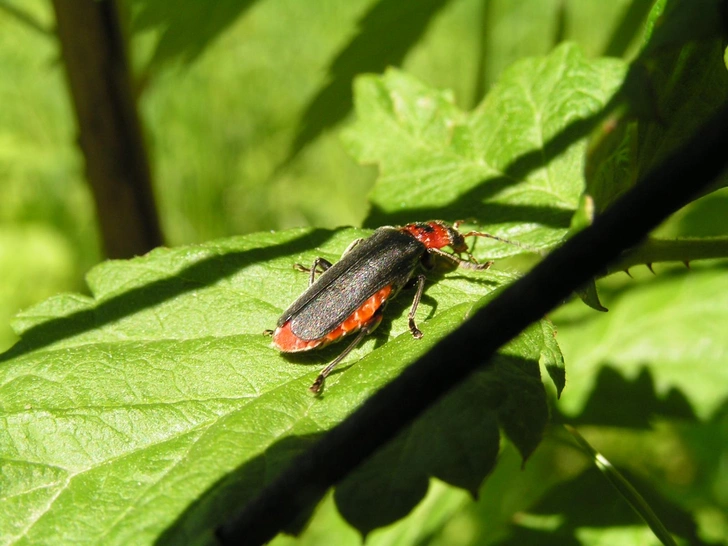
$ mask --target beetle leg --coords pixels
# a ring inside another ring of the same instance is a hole
[[[368,332],[368,330],[362,328],[354,339],[339,356],[322,370],[314,382],[309,388],[310,391],[316,394],[320,393],[321,389],[326,378],[336,366],[357,346]]]
[[[449,261],[456,266],[466,268],[464,269],[483,270],[487,269],[494,263],[491,261],[485,262],[481,264],[474,261],[476,259],[471,257],[473,261],[466,260],[454,255],[435,248],[428,249],[429,254],[434,254]]]
[[[316,274],[320,268],[320,272],[324,272],[332,266],[331,262],[321,257],[317,257],[310,268],[306,267],[301,264],[294,264],[294,268],[299,271],[306,272],[310,272],[309,285],[310,286],[314,283]]]
[[[357,347],[364,337],[374,331],[380,323],[382,319],[382,311],[384,306],[381,306],[375,313],[366,325],[364,325],[352,341],[337,358],[325,367],[319,374],[314,382],[308,389],[315,394],[319,394],[326,378],[331,372],[351,351]]]
[[[423,294],[426,278],[424,274],[417,275],[416,284],[416,292],[413,299],[413,303],[408,316],[408,323],[409,329],[414,338],[419,339],[423,336],[422,332],[417,328],[415,320],[415,314]]]
[[[319,268],[321,273],[332,267],[332,263],[321,257],[316,257],[310,269],[300,264],[294,264],[294,268],[303,272],[310,272],[309,287],[314,283],[317,271]],[[365,239],[359,238],[350,243],[344,251],[342,257],[351,251],[355,247]]]

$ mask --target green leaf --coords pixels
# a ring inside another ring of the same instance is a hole
[[[473,378],[473,382],[463,386],[433,408],[424,416],[361,466],[336,488],[335,498],[340,514],[365,536],[373,529],[389,524],[406,515],[423,499],[428,489],[430,475],[436,475],[445,481],[465,488],[475,495],[481,483],[490,472],[495,464],[499,450],[499,432],[495,414],[489,407],[481,405],[484,395],[493,393],[479,385],[481,378]]]
[[[582,301],[591,308],[597,311],[604,312],[609,310],[601,304],[598,293],[595,280],[592,279],[583,287],[575,292]]]
[[[728,99],[728,74],[723,59],[728,30],[724,27],[725,3],[721,0],[674,0],[658,2],[648,20],[647,45],[638,60],[648,67],[651,88],[655,94],[654,112],[658,115],[640,128],[639,135],[640,160],[638,166],[640,175],[645,173],[681,144]]]
[[[418,314],[425,338],[415,341],[407,330],[407,294],[391,303],[384,324],[345,361],[354,365],[330,376],[323,397],[313,397],[306,390],[322,366],[343,348],[339,346],[286,359],[274,350],[262,330],[274,326],[280,313],[306,286],[307,277],[293,269],[294,262],[309,263],[320,255],[336,261],[351,240],[368,233],[351,229],[334,232],[296,230],[275,234],[263,233],[179,249],[159,249],[135,260],[105,262],[87,276],[93,298],[70,295],[55,297],[25,312],[18,321],[22,341],[0,357],[0,456],[3,478],[0,523],[11,543],[52,542],[56,544],[86,542],[113,544],[192,541],[208,535],[238,503],[250,497],[322,433],[336,424],[414,358],[460,322],[474,302],[513,277],[501,272],[460,271],[430,280]],[[534,448],[546,417],[545,400],[536,365],[529,396],[543,401],[542,415],[536,423],[526,422],[523,411],[501,421],[524,451]],[[454,462],[439,465],[437,474],[472,490],[479,479],[472,468],[457,467]],[[474,422],[463,401],[455,401],[430,425],[440,432],[455,419]],[[514,348],[512,358],[539,362],[538,342]],[[517,367],[505,370],[504,383],[523,374]],[[409,463],[426,467],[419,452]],[[517,408],[526,407],[515,399],[509,403]]]
[[[542,248],[553,246],[566,232],[584,185],[582,170],[585,129],[592,125],[591,117],[607,103],[623,78],[626,66],[617,59],[586,60],[576,45],[568,44],[556,48],[548,57],[523,59],[504,72],[483,102],[470,114],[456,107],[451,93],[433,90],[409,76],[390,69],[383,77],[365,76],[357,79],[356,88],[358,122],[345,135],[347,145],[359,162],[378,164],[380,175],[371,197],[374,206],[366,224],[377,225],[438,217],[454,220],[460,217],[472,218],[481,226],[495,234]],[[480,249],[487,248],[491,257],[510,255],[522,251],[484,242]]]
[[[645,42],[642,52],[632,64],[623,90],[628,106],[614,113],[595,134],[587,160],[587,187],[595,202],[597,211],[603,210],[617,197],[658,164],[696,131],[728,98],[728,72],[724,63],[725,43],[728,33],[723,24],[723,0],[662,0],[656,3],[648,19]],[[728,181],[723,175],[714,187],[725,185]]]
[[[658,276],[631,282],[618,289],[603,288],[602,293],[610,308],[610,313],[596,315],[590,311],[571,304],[560,310],[552,317],[558,326],[558,340],[569,366],[569,396],[563,397],[559,404],[561,410],[574,417],[584,411],[588,396],[599,396],[593,389],[604,370],[612,370],[632,382],[645,373],[651,377],[658,395],[666,401],[654,406],[645,398],[634,400],[634,404],[659,408],[683,398],[698,417],[707,420],[728,398],[725,387],[728,381],[728,369],[722,364],[728,356],[728,344],[723,333],[728,322],[728,298],[725,288],[725,267],[697,267],[693,270],[658,271]],[[628,385],[622,384],[620,406],[629,407]],[[616,407],[608,411],[615,415],[624,413]],[[651,393],[640,389],[643,397]]]

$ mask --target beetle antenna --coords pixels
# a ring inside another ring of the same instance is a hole
[[[471,231],[462,235],[465,237],[471,237],[469,236],[478,237],[489,238],[507,244],[513,245],[523,249],[530,252],[537,254],[544,257],[547,253],[543,250],[530,245],[508,239],[483,232]]]
[[[485,232],[471,231],[461,235],[465,238],[471,236],[476,237],[480,237],[493,239],[503,243],[512,245],[545,257],[546,252],[540,249],[527,244],[512,240],[497,236]],[[469,220],[458,220],[452,223],[455,230],[459,230],[459,226],[465,223],[478,224],[475,220],[471,219]]]

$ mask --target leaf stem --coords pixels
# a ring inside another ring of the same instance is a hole
[[[592,460],[597,467],[627,502],[647,524],[659,540],[666,546],[677,546],[673,538],[660,520],[642,496],[622,474],[612,465],[610,461],[590,445],[575,428],[567,424],[562,425],[569,432],[579,446]]]
[[[625,254],[608,268],[609,274],[622,271],[637,265],[647,265],[662,262],[690,262],[696,260],[722,258],[728,258],[728,237],[722,236],[721,237],[699,238],[685,238],[669,240],[650,238]]]

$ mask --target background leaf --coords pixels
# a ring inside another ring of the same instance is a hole
[[[569,365],[570,396],[559,404],[560,410],[577,416],[598,377],[597,370],[604,366],[615,371],[621,376],[633,380],[645,369],[653,379],[656,391],[662,398],[674,390],[682,392],[697,415],[704,419],[714,414],[727,400],[725,387],[727,369],[720,364],[728,355],[728,347],[721,333],[728,317],[726,311],[728,303],[724,299],[725,267],[706,268],[697,266],[695,272],[675,270],[660,271],[656,278],[640,276],[640,280],[611,290],[603,284],[602,294],[610,309],[609,315],[597,315],[572,304],[559,311],[555,317],[559,324],[559,341]]]
[[[724,60],[725,41],[728,36],[725,20],[724,2],[720,0],[701,0],[697,3],[683,0],[660,1],[656,3],[648,18],[644,49],[632,64],[624,89],[629,107],[618,112],[606,122],[592,144],[587,161],[587,191],[595,200],[597,212],[602,210],[680,145],[728,99],[728,75]],[[724,175],[716,183],[716,188],[726,184]]]
[[[192,2],[184,2],[182,8],[172,11],[163,4],[147,0],[129,0],[134,15],[133,22],[135,32],[142,32],[157,28],[161,29],[150,64],[155,65],[177,61],[191,63],[218,37],[243,14],[255,4],[255,0],[226,0],[212,4]]]
[[[539,247],[552,245],[566,233],[584,183],[580,165],[584,147],[579,135],[579,123],[599,111],[618,87],[625,73],[625,65],[617,60],[587,61],[576,46],[568,44],[555,49],[548,57],[522,60],[506,71],[481,105],[468,116],[456,107],[450,94],[432,90],[408,76],[390,70],[383,78],[362,78],[357,84],[357,124],[345,134],[349,148],[361,162],[379,164],[380,175],[372,195],[373,208],[367,220],[368,225],[397,224],[408,218],[426,219],[438,215],[452,220],[456,214],[472,219],[495,234]],[[501,246],[489,254],[495,256],[517,253],[514,249]],[[555,143],[556,136],[567,143],[565,150]]]
[[[307,107],[300,124],[287,161],[289,161],[324,130],[337,124],[350,112],[352,104],[352,82],[357,74],[368,72],[380,72],[392,65],[399,65],[407,53],[419,40],[430,22],[449,0],[381,0],[372,4],[370,9],[358,23],[357,34],[335,58],[328,69],[329,82],[317,94]]]

